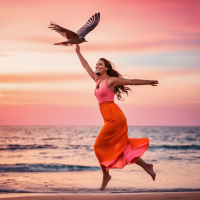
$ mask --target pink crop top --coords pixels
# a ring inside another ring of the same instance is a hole
[[[115,93],[108,89],[107,84],[107,79],[110,77],[107,77],[103,82],[100,88],[96,88],[99,87],[99,82],[100,84],[101,79],[98,80],[95,88],[95,92],[94,92],[96,97],[98,101],[98,103],[100,103],[108,101],[114,101],[114,97]]]

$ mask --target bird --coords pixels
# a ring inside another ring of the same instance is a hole
[[[95,28],[98,24],[100,20],[100,12],[96,13],[85,23],[85,25],[80,28],[76,33],[70,30],[64,28],[58,25],[51,21],[51,22],[48,28],[49,28],[52,30],[54,30],[59,33],[64,37],[67,38],[67,41],[58,43],[54,43],[54,45],[71,46],[73,46],[73,44],[79,44],[85,42],[89,42],[85,40],[85,36]]]

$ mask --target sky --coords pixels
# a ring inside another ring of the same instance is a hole
[[[90,77],[82,66],[75,52],[75,46],[70,47],[58,46],[52,44],[64,41],[66,39],[56,32],[48,28],[50,21],[75,32],[84,25],[93,14],[100,12],[101,16],[98,26],[85,37],[88,42],[80,45],[81,52],[93,70],[99,58],[103,57],[115,64],[117,70],[127,79],[158,80],[159,84],[154,87],[149,85],[131,86],[132,91],[128,96],[123,95],[124,101],[119,101],[115,97],[115,103],[119,105],[126,117],[129,126],[200,126],[200,28],[199,24],[200,18],[200,1],[196,0],[85,0],[37,0],[33,1],[19,0],[0,0],[0,125],[103,125],[103,119],[100,112],[97,100],[94,95],[95,83]]]

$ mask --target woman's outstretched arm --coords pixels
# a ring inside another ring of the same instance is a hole
[[[114,86],[130,85],[148,85],[157,86],[158,82],[157,80],[149,80],[133,79],[127,79],[115,77],[111,77],[112,79],[111,81],[113,86],[116,87]]]
[[[80,52],[80,47],[77,43],[76,48],[76,52],[79,58],[82,65],[86,70],[91,77],[95,82],[99,79],[99,76],[95,73],[94,72],[91,68],[88,63],[84,58]]]

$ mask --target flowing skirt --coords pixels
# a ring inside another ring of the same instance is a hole
[[[94,146],[94,150],[97,158],[100,164],[105,166],[107,171],[109,171],[109,168],[124,168],[125,165],[136,163],[138,159],[142,156],[149,146],[149,140],[147,137],[143,138],[128,138],[128,128],[126,118],[120,108],[113,101],[104,102],[99,104],[100,110],[104,120],[104,125],[96,139]]]

